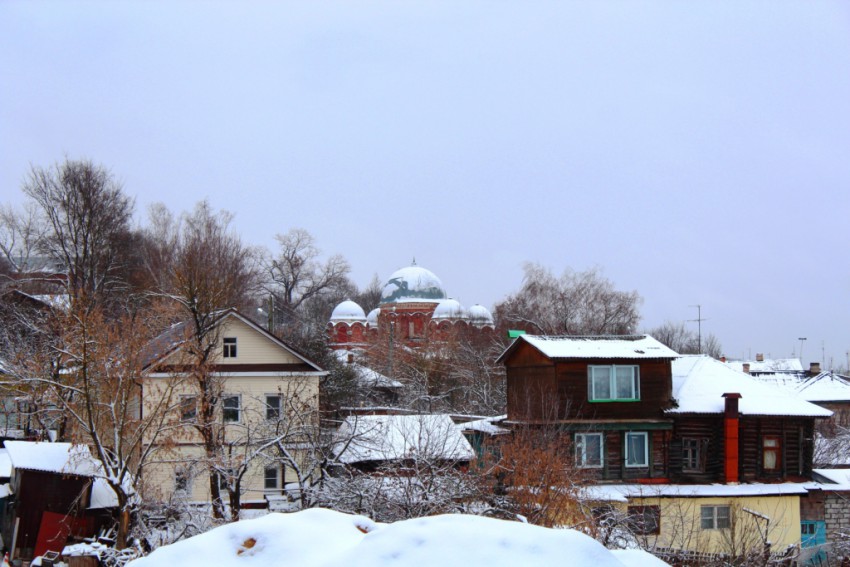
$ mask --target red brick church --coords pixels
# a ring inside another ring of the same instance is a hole
[[[398,270],[389,277],[383,288],[379,307],[374,309],[367,315],[356,302],[350,300],[342,301],[333,311],[327,328],[332,348],[339,349],[367,346],[376,342],[389,340],[412,347],[424,345],[431,341],[447,340],[463,333],[491,334],[494,329],[493,317],[486,307],[476,304],[467,309],[456,300],[448,298],[441,281],[432,271],[417,265],[414,260],[412,265]]]

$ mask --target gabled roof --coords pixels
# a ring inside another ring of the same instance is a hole
[[[829,417],[833,412],[816,405],[796,398],[783,389],[767,385],[742,372],[735,371],[727,365],[706,355],[685,355],[672,362],[673,395],[678,403],[677,407],[665,410],[666,414],[678,414],[689,413],[712,414],[723,413],[725,405],[723,393],[740,393],[739,410],[742,415],[801,416],[812,417]]]
[[[469,443],[447,414],[436,415],[386,415],[350,416],[343,422],[338,432],[339,441],[334,451],[341,462],[347,464],[374,461],[390,461],[414,458],[454,461],[471,460],[475,455]]]
[[[13,468],[92,477],[103,474],[101,464],[92,457],[87,446],[68,443],[35,442],[19,441],[5,441],[5,447]]]
[[[148,345],[145,360],[145,368],[152,367],[180,349],[188,339],[187,323],[182,322],[174,325],[162,333]],[[212,324],[217,327],[230,318],[235,318],[263,336],[279,347],[285,350],[298,359],[312,371],[323,372],[321,368],[300,353],[296,349],[239,312],[234,308],[221,311]]]
[[[497,363],[502,361],[521,344],[528,343],[550,359],[643,359],[676,358],[678,354],[655,339],[648,335],[569,336],[534,335],[521,335],[497,358]]]
[[[847,380],[831,372],[824,372],[802,382],[797,389],[798,397],[811,402],[827,402],[850,401],[850,382]]]

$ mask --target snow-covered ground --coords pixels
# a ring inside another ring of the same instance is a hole
[[[258,567],[291,566],[310,567],[407,566],[414,567],[462,565],[468,567],[569,564],[574,566],[613,567],[633,566],[660,567],[668,564],[640,550],[612,552],[591,538],[573,530],[555,530],[520,523],[466,515],[446,515],[421,518],[380,525],[365,517],[345,514],[324,509],[312,509],[290,514],[270,514],[260,518],[229,524],[175,544],[158,549],[148,556],[129,563],[133,567],[210,567]]]

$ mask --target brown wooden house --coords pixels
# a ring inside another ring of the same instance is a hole
[[[815,419],[830,416],[829,411],[765,385],[706,356],[681,356],[647,335],[627,336],[558,337],[522,335],[498,358],[507,368],[508,423],[536,426],[555,425],[572,433],[576,464],[603,481],[658,483],[773,482],[803,480],[810,477]]]

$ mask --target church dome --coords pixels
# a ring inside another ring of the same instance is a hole
[[[369,312],[366,318],[366,323],[371,327],[378,327],[378,317],[380,313],[380,308],[375,308]]]
[[[447,297],[440,279],[430,271],[415,264],[401,269],[392,274],[383,288],[382,292],[381,303],[414,302],[427,302],[436,303]]]
[[[490,326],[494,326],[494,320],[492,315],[488,309],[480,304],[476,304],[469,308],[469,316],[472,323],[477,327]]]
[[[346,300],[336,306],[331,315],[330,322],[334,324],[341,322],[351,323],[358,322],[366,322],[366,315],[363,309],[355,302],[351,300]]]
[[[437,306],[433,312],[432,319],[437,320],[449,320],[468,319],[469,316],[466,309],[456,300],[451,298],[442,300]]]

